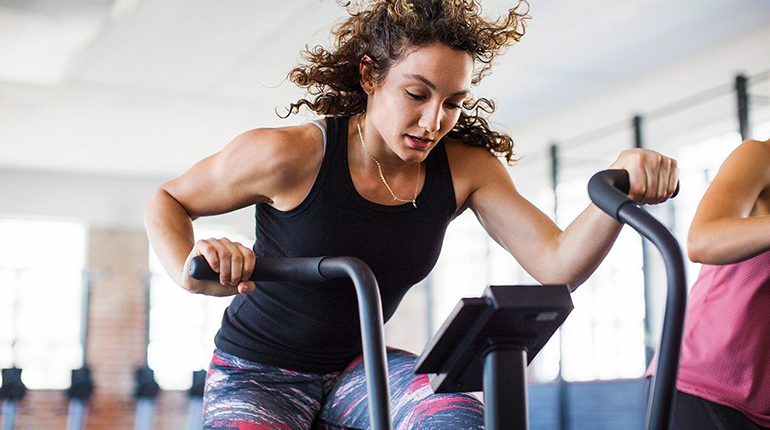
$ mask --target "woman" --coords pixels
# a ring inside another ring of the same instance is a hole
[[[237,137],[220,152],[196,164],[182,176],[161,186],[146,207],[148,235],[164,266],[178,284],[192,292],[217,296],[238,294],[224,316],[207,384],[204,409],[206,428],[368,428],[362,366],[356,358],[361,351],[354,290],[346,282],[258,284],[248,281],[256,258],[264,256],[286,257],[352,255],[368,263],[379,280],[385,319],[389,318],[408,289],[427,275],[436,263],[447,224],[465,210],[472,210],[490,235],[515,257],[541,283],[579,285],[594,271],[610,248],[622,227],[594,206],[588,207],[564,232],[518,193],[505,167],[494,155],[513,160],[512,138],[490,130],[482,114],[495,110],[490,100],[472,101],[469,90],[484,77],[497,55],[522,37],[527,14],[517,6],[496,22],[484,20],[477,0],[390,0],[367,3],[335,28],[336,44],[332,51],[317,47],[305,53],[307,62],[291,71],[290,79],[316,97],[291,104],[290,114],[305,106],[326,119],[301,126],[251,130]],[[432,395],[427,379],[411,373],[415,356],[395,349],[388,356],[395,428],[477,429],[483,427],[482,405],[470,395]],[[670,197],[676,184],[676,162],[651,151],[625,150],[610,167],[629,170],[632,196],[638,203],[659,203]],[[193,240],[192,218],[222,213],[256,204],[256,240],[253,251],[224,239]],[[220,275],[219,283],[192,280],[186,269],[191,258],[202,254]]]
[[[747,141],[740,145],[726,160],[701,200],[689,232],[688,253],[691,261],[703,263],[700,274],[690,293],[678,377],[673,429],[723,430],[769,429],[770,422],[770,142]]]

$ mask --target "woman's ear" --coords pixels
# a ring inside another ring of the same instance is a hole
[[[365,54],[362,58],[359,64],[360,84],[363,89],[365,93],[369,94],[373,91],[374,87],[374,78],[373,80],[374,71],[372,66],[373,62],[369,56]]]

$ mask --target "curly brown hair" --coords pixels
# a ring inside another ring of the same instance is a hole
[[[289,72],[288,79],[308,92],[311,100],[303,98],[291,104],[285,117],[298,113],[303,105],[322,116],[346,116],[364,113],[367,97],[360,84],[359,64],[363,61],[374,70],[377,81],[384,79],[391,67],[400,60],[408,48],[426,45],[438,41],[456,49],[471,53],[477,66],[471,83],[476,86],[490,71],[493,60],[524,35],[526,21],[529,17],[527,0],[520,0],[508,13],[493,20],[486,20],[481,15],[480,0],[362,0],[355,3],[338,1],[351,15],[332,30],[335,41],[334,50],[328,50],[319,45],[312,48],[306,47],[302,55],[307,64],[300,64]],[[469,98],[463,102],[459,119],[447,136],[471,146],[483,147],[496,156],[505,158],[510,165],[513,161],[513,139],[506,134],[490,130],[487,118],[495,109],[494,101],[483,98],[475,99]]]

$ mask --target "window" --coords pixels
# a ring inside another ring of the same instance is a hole
[[[645,371],[644,328],[644,283],[642,265],[641,238],[629,228],[624,228],[607,257],[590,278],[573,293],[572,297],[575,307],[562,329],[562,375],[566,381],[584,381],[639,377]],[[588,205],[587,182],[587,178],[570,180],[558,185],[560,219],[570,222]]]
[[[435,268],[430,275],[432,292],[432,308],[430,325],[433,332],[437,331],[454,308],[460,299],[464,297],[477,297],[482,294],[488,281],[490,269],[490,252],[494,243],[490,243],[488,236],[471,211],[467,211],[451,222],[447,231],[440,256]]]
[[[753,135],[756,140],[764,141],[770,138],[770,122],[764,122],[754,125],[753,130]]]
[[[11,219],[0,219],[0,366],[4,368],[15,366],[23,369],[23,380],[29,389],[61,389],[70,386],[70,371],[83,365],[83,350],[80,342],[83,287],[83,272],[85,265],[87,234],[85,226],[75,222]]]
[[[189,388],[192,382],[192,371],[207,369],[214,349],[214,337],[221,324],[223,313],[233,297],[214,297],[191,294],[180,287],[168,276],[154,252],[151,249],[149,266],[151,275],[150,314],[150,342],[148,348],[148,364],[155,372],[155,377],[161,388],[168,390]],[[224,237],[248,247],[254,242],[246,236],[223,231],[196,229],[196,238]]]

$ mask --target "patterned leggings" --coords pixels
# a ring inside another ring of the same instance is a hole
[[[280,429],[299,430],[361,430],[370,428],[363,362],[360,357],[342,372],[320,374],[297,372],[245,360],[218,350],[214,354],[208,375],[204,397],[204,429],[276,430]],[[415,429],[426,430],[438,429],[479,430],[484,428],[483,405],[476,397],[466,394],[434,394],[425,375],[415,375],[412,369],[417,356],[401,350],[388,349],[389,378],[391,397],[391,411],[394,429],[399,430]]]

